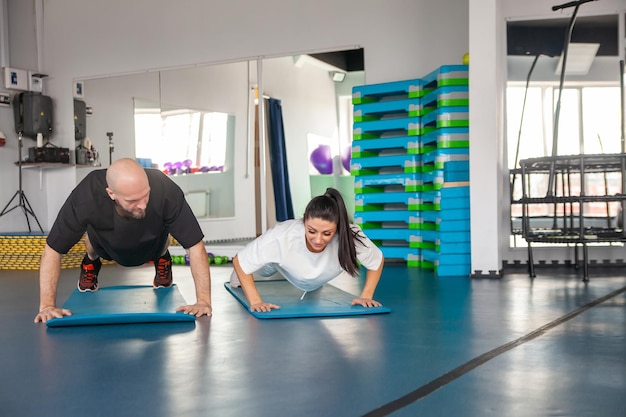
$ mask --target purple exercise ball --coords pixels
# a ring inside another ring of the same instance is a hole
[[[330,146],[326,145],[319,145],[316,149],[311,152],[310,157],[310,161],[316,169],[320,174],[332,174],[333,170],[332,156],[331,153]]]
[[[352,149],[351,145],[348,145],[344,150],[343,154],[341,156],[342,165],[346,171],[350,172],[351,156]]]

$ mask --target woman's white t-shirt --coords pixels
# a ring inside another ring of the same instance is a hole
[[[315,290],[344,272],[339,263],[338,256],[338,238],[336,234],[321,253],[316,253],[309,251],[306,245],[304,223],[302,219],[295,219],[279,223],[245,246],[237,255],[242,270],[250,275],[263,269],[267,272],[273,270],[277,271],[295,286],[304,291],[310,291]],[[357,258],[362,265],[369,270],[377,269],[380,265],[383,258],[382,251],[368,239],[357,225],[351,225],[352,229],[358,232],[362,243],[355,239]]]

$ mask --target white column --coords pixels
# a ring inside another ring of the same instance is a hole
[[[267,229],[267,188],[266,184],[267,178],[266,154],[267,156],[266,143],[265,109],[263,81],[263,58],[261,56],[257,61],[258,104],[258,118],[260,162],[260,191],[261,229],[261,233],[264,233]]]
[[[471,235],[471,277],[500,276],[502,265],[501,250],[508,242],[502,242],[500,230],[503,225],[503,205],[508,204],[508,198],[503,191],[503,185],[506,178],[503,168],[503,130],[504,64],[506,37],[504,29],[505,25],[499,9],[498,0],[469,0],[470,90],[470,185]]]

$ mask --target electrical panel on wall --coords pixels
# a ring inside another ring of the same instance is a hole
[[[7,67],[3,67],[4,83],[4,88],[8,89],[26,91],[32,91],[38,93],[43,93],[43,80],[47,75],[31,71]]]
[[[3,67],[4,77],[4,86],[6,89],[21,90],[25,91],[29,89],[28,72],[24,70],[7,67]]]
[[[28,75],[29,89],[31,91],[41,93],[43,92],[43,80],[46,75],[38,73],[35,73],[31,71],[28,71]]]
[[[73,92],[74,98],[79,99],[83,99],[85,96],[84,87],[84,83],[81,81],[77,81],[75,82],[74,83],[74,90]]]
[[[2,107],[6,107],[10,106],[11,100],[10,94],[2,92],[0,92],[0,106]]]

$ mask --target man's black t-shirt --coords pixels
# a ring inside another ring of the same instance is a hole
[[[79,241],[86,231],[97,253],[103,258],[113,260],[124,266],[137,266],[149,261],[158,259],[170,234],[185,248],[189,248],[202,240],[204,236],[196,218],[186,201],[182,190],[169,178],[157,169],[146,169],[150,187],[150,195],[145,217],[141,219],[128,219],[120,217],[115,208],[115,204],[106,191],[106,169],[91,171],[74,189],[62,207],[47,238],[47,244],[58,253],[65,254]]]

